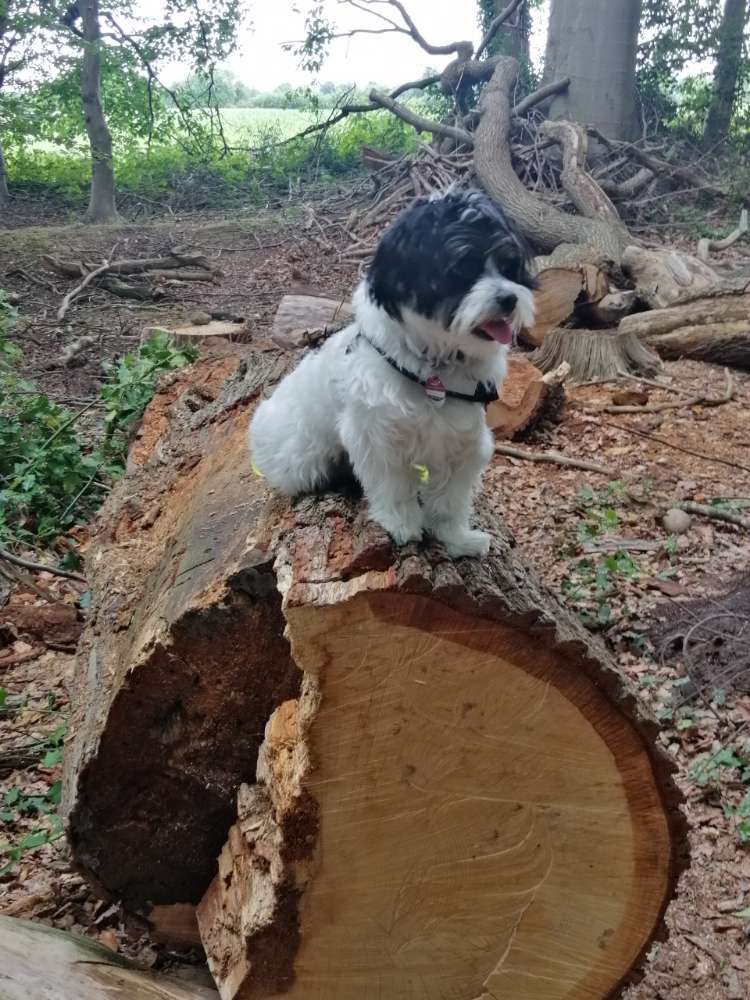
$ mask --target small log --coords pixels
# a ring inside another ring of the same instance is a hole
[[[720,279],[714,270],[696,257],[676,251],[655,251],[629,245],[624,251],[621,262],[623,270],[635,284],[637,297],[653,309],[660,309],[670,306],[686,294],[704,293],[720,284]]]
[[[636,336],[665,359],[690,358],[708,361],[750,371],[750,293],[698,299],[688,304],[636,314],[625,318],[618,327],[622,332]]]
[[[286,295],[281,300],[274,319],[271,340],[282,349],[294,349],[309,346],[311,342],[329,335],[347,325],[353,317],[353,310],[348,301],[303,295]]]
[[[500,398],[489,406],[486,413],[488,425],[498,439],[524,439],[545,421],[556,423],[561,420],[565,399],[564,383],[565,375],[554,377],[554,373],[545,375],[524,356],[511,356],[508,361],[508,371],[500,391]]]
[[[534,294],[536,311],[534,328],[522,332],[523,341],[533,347],[540,347],[549,331],[559,327],[574,315],[577,307],[596,302],[608,294],[609,286],[606,274],[598,268],[588,263],[583,265],[545,268],[537,275],[538,287]]]
[[[531,360],[542,372],[551,372],[565,362],[570,366],[570,379],[575,382],[617,379],[625,375],[652,375],[660,369],[660,359],[635,335],[618,329],[612,330],[563,329],[553,331],[547,335],[541,347],[531,355]]]
[[[617,291],[606,295],[600,300],[585,305],[580,311],[582,318],[589,321],[594,326],[610,327],[618,325],[621,320],[631,313],[636,304],[636,291]]]
[[[3,1000],[31,1000],[35,998],[53,1000],[147,1000],[219,1000],[216,991],[166,974],[144,970],[96,941],[57,930],[36,922],[0,916],[0,963]]]

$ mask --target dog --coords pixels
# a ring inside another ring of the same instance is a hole
[[[329,338],[322,347],[308,355],[255,410],[248,436],[254,467],[272,487],[292,496],[323,491],[347,461],[368,499],[370,517],[384,527],[398,545],[420,540],[425,532],[441,542],[451,556],[482,556],[490,550],[490,535],[471,526],[473,494],[493,452],[493,440],[485,419],[485,406],[494,399],[506,373],[506,358],[516,331],[534,324],[533,287],[528,247],[502,209],[479,190],[454,191],[416,200],[401,213],[381,238],[369,272],[354,294],[355,322]]]

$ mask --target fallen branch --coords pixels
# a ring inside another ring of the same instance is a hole
[[[27,569],[44,572],[80,582],[87,583],[86,579],[80,575],[70,571],[38,563],[21,558],[0,547],[0,559],[4,560],[14,565]]]
[[[502,444],[495,444],[495,453],[507,457],[536,462],[544,462],[600,474],[613,478],[617,477],[616,471],[599,463],[594,463],[569,457],[553,451],[547,452],[534,452]]]
[[[749,473],[750,473],[750,467],[725,459],[710,455],[682,446],[663,438],[641,430],[607,421],[600,421],[601,425],[614,428],[638,436],[655,441],[673,449],[698,458],[702,460],[717,463]]]
[[[715,507],[690,501],[684,501],[670,505],[688,513],[729,523],[750,531],[750,519],[741,515]]]
[[[106,273],[110,268],[110,264],[108,260],[103,265],[88,273],[81,282],[77,286],[64,296],[57,313],[57,320],[62,321],[72,303],[84,290],[93,281],[99,276]]]
[[[697,248],[697,257],[707,263],[711,251],[721,251],[729,248],[750,231],[750,227],[747,208],[743,208],[740,215],[739,223],[733,232],[723,239],[719,239],[703,238],[699,240]]]
[[[726,388],[724,394],[720,397],[713,397],[702,395],[698,395],[671,402],[651,403],[642,406],[634,405],[612,405],[603,407],[598,412],[621,414],[651,413],[690,407],[698,405],[712,407],[724,405],[733,399],[735,392],[735,385],[732,377],[728,369],[726,369]]]

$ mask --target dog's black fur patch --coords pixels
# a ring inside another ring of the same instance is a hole
[[[509,280],[533,289],[536,283],[530,272],[531,254],[528,245],[502,209],[481,191],[473,189],[448,193],[439,199],[419,198],[400,214],[382,237],[367,277],[367,286],[370,297],[393,318],[402,319],[401,309],[406,306],[429,318],[438,315],[449,324],[462,300],[485,271],[488,259],[493,261],[500,274]]]

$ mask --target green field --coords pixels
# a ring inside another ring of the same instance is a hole
[[[285,139],[292,136],[316,120],[313,113],[293,109],[257,108],[226,108],[221,110],[221,114],[228,140],[239,143],[268,136],[273,132],[274,138]],[[331,112],[323,112],[324,116]]]

